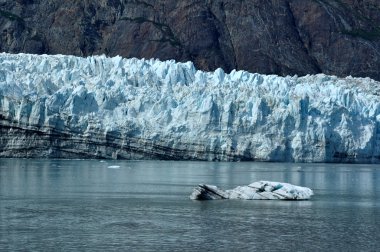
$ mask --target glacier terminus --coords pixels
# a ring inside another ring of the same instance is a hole
[[[198,71],[191,62],[183,63],[118,57],[94,56],[86,58],[58,55],[38,55],[1,53],[0,58],[0,157],[96,158],[135,159],[205,160],[214,161],[255,161],[380,163],[380,83],[368,78],[341,78],[320,74],[301,77],[295,76],[280,77],[275,75],[265,75],[234,70],[228,74],[219,68],[213,72]]]

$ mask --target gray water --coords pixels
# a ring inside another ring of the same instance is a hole
[[[257,251],[377,251],[380,247],[380,167],[375,165],[327,164],[240,163],[179,162],[159,161],[132,162],[128,161],[56,160],[0,159],[0,251],[7,251]],[[193,187],[200,183],[213,184],[225,189],[248,184],[258,180],[282,181],[312,188],[316,194],[310,201],[251,201],[235,200],[198,202],[188,199]],[[119,169],[107,168],[120,165]]]

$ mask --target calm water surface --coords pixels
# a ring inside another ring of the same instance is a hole
[[[153,161],[133,162],[129,161],[61,160],[0,159],[0,251],[199,251],[380,251],[380,167],[375,165],[251,163],[225,163]],[[199,202],[190,200],[189,196],[194,186],[200,183],[214,184],[226,189],[247,184],[258,180],[270,180],[287,182],[312,188],[316,194],[310,201],[248,201],[236,200]],[[111,170],[110,166],[121,166]]]

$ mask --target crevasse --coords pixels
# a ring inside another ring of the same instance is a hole
[[[304,162],[351,162],[376,163],[380,161],[380,83],[368,78],[340,78],[323,74],[303,77],[266,75],[235,70],[228,74],[219,68],[213,72],[197,71],[191,62],[179,63],[172,61],[125,59],[119,57],[109,58],[102,56],[83,58],[73,56],[13,54],[1,53],[0,58],[0,156],[9,157],[117,158],[142,159],[219,160],[227,161],[250,160]]]

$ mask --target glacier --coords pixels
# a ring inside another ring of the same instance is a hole
[[[191,62],[184,63],[119,57],[94,56],[85,58],[59,55],[37,55],[0,53],[0,157],[94,158],[235,161],[330,162],[380,163],[380,83],[368,78],[340,78],[322,74],[299,77],[295,76],[280,77],[275,75],[265,75],[234,70],[228,74],[219,68],[213,72],[198,71]]]
[[[217,187],[212,185],[200,184],[195,188],[190,196],[190,199],[195,200],[207,200],[230,199],[260,200],[305,200],[309,199],[315,193],[310,188],[298,186],[287,183],[268,181],[258,181],[245,186],[239,186],[233,189],[227,190],[222,190]]]

